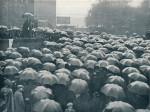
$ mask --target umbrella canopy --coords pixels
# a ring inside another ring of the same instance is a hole
[[[52,54],[44,54],[41,60],[43,62],[51,62],[55,60],[56,59],[54,55]]]
[[[124,86],[125,82],[123,78],[119,76],[112,76],[108,77],[108,78],[106,82],[109,83],[116,84],[120,86]]]
[[[79,67],[83,66],[83,64],[79,59],[75,58],[69,58],[68,60],[68,64],[74,66],[81,66]]]
[[[119,74],[120,72],[120,70],[117,66],[113,65],[110,65],[106,66],[107,70],[111,71],[112,73]]]
[[[58,80],[56,76],[52,74],[43,74],[45,75],[41,75],[38,80],[39,83],[43,84],[52,85],[58,83]]]
[[[59,51],[54,51],[53,55],[57,58],[61,58],[65,56]]]
[[[30,56],[33,57],[39,58],[43,56],[42,52],[38,50],[34,49],[30,51]]]
[[[96,51],[95,49],[94,52],[93,50],[91,54],[97,57],[97,59],[104,59],[105,55],[106,54],[102,51],[97,51],[99,50]]]
[[[57,70],[56,69],[55,74],[58,73],[67,73],[65,74],[70,75],[71,72],[67,69],[66,68],[62,68]]]
[[[95,66],[101,67],[105,67],[111,64],[107,61],[105,60],[100,60],[100,62],[99,60]]]
[[[130,67],[134,65],[134,61],[131,59],[123,59],[119,62],[124,66],[126,66]]]
[[[138,58],[133,60],[136,62],[134,63],[140,66],[141,65],[150,65],[150,61],[148,59],[142,58]]]
[[[56,75],[58,79],[58,84],[62,84],[67,86],[68,82],[69,84],[70,79],[68,75],[64,73],[57,73]]]
[[[115,65],[119,63],[119,61],[117,59],[110,57],[106,59],[111,65]]]
[[[86,92],[88,89],[88,85],[86,81],[81,79],[75,79],[71,81],[71,85],[69,89],[73,91],[77,94],[80,94]]]
[[[12,52],[9,56],[9,58],[15,59],[18,58],[22,58],[22,55],[20,53],[16,52]]]
[[[26,59],[27,65],[33,67],[31,66],[38,65],[42,64],[40,60],[34,57],[30,57]]]
[[[86,61],[87,60],[92,60],[97,61],[97,57],[91,54],[89,54],[84,57]]]
[[[89,74],[89,72],[85,69],[79,69],[75,70],[70,74],[80,79],[87,80],[89,80],[90,79]]]
[[[139,70],[133,67],[127,67],[123,69],[122,72],[122,73],[127,74],[134,73],[132,72],[140,73]]]
[[[94,68],[97,63],[96,61],[92,60],[87,60],[84,64],[84,65],[88,70],[88,68],[93,69],[94,69]]]
[[[48,88],[46,88],[43,86],[38,86],[33,90],[32,90],[31,94],[34,98],[36,100],[47,99],[51,96],[49,95],[52,95],[52,90]]]
[[[52,53],[52,51],[51,50],[47,48],[44,48],[40,51],[44,54]]]
[[[125,94],[123,88],[115,84],[107,84],[103,86],[100,91],[106,95],[107,96],[113,97],[118,99],[119,98],[124,98],[125,96]]]
[[[23,53],[27,53],[27,55],[30,51],[28,47],[21,47],[17,48],[18,52],[20,52],[22,54]]]
[[[130,53],[124,53],[123,56],[127,59],[135,59],[136,58],[134,54]]]
[[[135,112],[135,110],[133,106],[125,102],[119,101],[113,101],[115,102],[110,102],[104,110],[103,112],[108,112],[106,111],[111,110],[111,112]]]
[[[36,112],[63,112],[63,110],[61,108],[60,104],[54,101],[54,100],[47,99],[43,99],[41,100],[34,105],[34,109],[32,109]]]
[[[19,61],[11,61],[13,62],[7,65],[11,66],[15,66],[19,71],[21,69],[22,65],[23,64]]]
[[[2,74],[7,75],[13,75],[19,72],[19,70],[14,66],[6,66],[4,70],[4,73]]]
[[[43,64],[43,69],[46,70],[50,71],[51,72],[55,71],[56,67],[55,64],[48,62],[47,62]]]
[[[149,89],[150,89],[148,84],[144,82],[139,81],[135,81],[131,83],[128,85],[128,91],[135,93],[139,95],[149,95]]]
[[[33,18],[33,14],[26,12],[28,13],[24,13],[22,16],[22,18]]]
[[[89,53],[88,52],[87,50],[82,50],[84,51],[79,51],[78,56],[78,57],[85,56]]]
[[[133,80],[138,81],[147,82],[147,78],[143,75],[139,73],[134,72],[132,73],[131,73],[127,76],[131,79],[135,79]]]
[[[26,69],[22,71],[19,75],[19,78],[22,80],[37,80],[38,78],[38,74],[34,69],[30,68],[26,68]]]

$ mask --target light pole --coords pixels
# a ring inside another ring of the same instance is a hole
[[[91,19],[92,21],[91,16],[91,11],[92,13],[91,9],[89,12],[90,20],[90,34],[91,32]]]

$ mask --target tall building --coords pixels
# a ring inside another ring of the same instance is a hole
[[[35,19],[39,20],[43,20],[48,22],[48,24],[50,24],[55,27],[56,25],[56,0],[0,0],[0,25],[5,25],[9,27],[13,26],[17,26],[20,27],[24,24],[22,23],[26,20],[23,18],[22,19],[22,15],[27,12],[32,13],[34,15]]]

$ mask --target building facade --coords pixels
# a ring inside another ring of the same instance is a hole
[[[5,25],[9,27],[15,26],[22,27],[23,23],[25,20],[25,18],[22,18],[22,15],[27,12],[31,13],[36,16],[34,16],[36,20],[43,20],[48,21],[48,24],[50,24],[55,27],[56,25],[56,0],[0,0],[0,25]]]

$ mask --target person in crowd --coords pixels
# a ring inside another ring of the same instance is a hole
[[[13,93],[12,88],[11,90],[12,83],[9,79],[5,79],[7,80],[4,80],[4,87],[1,89],[4,90],[4,94],[3,95],[6,102],[5,104],[7,112],[14,112],[14,106]]]
[[[8,99],[7,95],[8,93],[6,88],[2,88],[0,92],[0,108],[1,112],[7,112],[7,100],[8,102],[7,97]]]
[[[25,110],[25,105],[23,96],[22,91],[23,93],[23,85],[18,85],[17,88],[17,90],[14,95],[15,111],[16,112],[24,112]]]
[[[73,108],[73,103],[71,102],[70,101],[67,105],[68,108],[64,110],[66,111],[64,112],[76,112]]]

